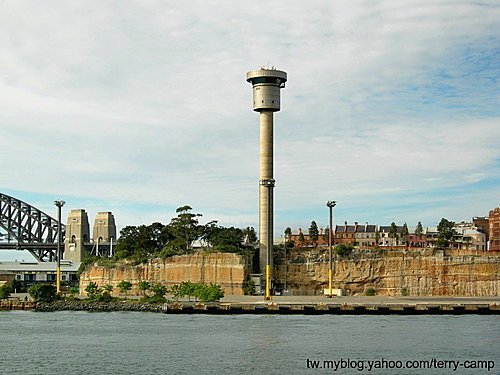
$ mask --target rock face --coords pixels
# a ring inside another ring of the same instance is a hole
[[[374,257],[354,260],[339,260],[334,262],[333,283],[333,288],[344,289],[349,295],[362,294],[369,288],[373,288],[378,295],[399,295],[406,294],[412,296],[500,296],[500,256],[429,256],[416,254],[403,256],[392,256],[382,255]],[[320,295],[324,288],[328,288],[328,263],[324,254],[320,256],[310,256],[299,262],[294,262],[293,257],[287,267],[287,287],[294,294]],[[285,264],[280,264],[277,268],[276,280],[282,284],[285,277]]]
[[[500,296],[500,254],[496,255],[485,253],[481,255],[434,255],[430,252],[407,254],[399,253],[375,253],[357,254],[354,259],[334,261],[333,287],[345,290],[349,295],[364,294],[368,288],[373,288],[377,295],[398,296],[404,294],[412,296]],[[177,256],[165,259],[154,259],[145,264],[136,265],[126,264],[118,264],[113,268],[95,265],[87,268],[80,277],[80,290],[82,295],[89,282],[96,282],[100,287],[110,283],[114,287],[113,295],[120,296],[117,284],[123,280],[129,280],[133,285],[132,290],[124,294],[129,296],[142,295],[138,288],[138,282],[162,283],[169,286],[185,281],[221,284],[226,295],[243,295],[242,287],[251,272],[251,262],[244,257],[236,254],[212,253],[199,253],[194,255]],[[328,271],[327,252],[323,250],[301,250],[294,249],[288,254],[286,279],[288,290],[297,295],[320,295],[324,289],[328,287]],[[276,286],[283,286],[285,277],[285,267],[283,259],[278,253],[275,257],[274,277]]]
[[[132,283],[132,289],[124,294],[130,296],[143,294],[138,288],[139,281],[148,281],[152,283],[160,283],[170,286],[186,281],[220,284],[226,295],[243,295],[242,287],[248,276],[248,269],[252,269],[245,257],[236,254],[222,253],[198,253],[192,255],[176,256],[165,259],[152,259],[146,264],[133,265],[129,264],[118,264],[113,267],[100,266],[96,265],[87,268],[80,276],[80,293],[85,294],[84,290],[90,282],[96,282],[100,287],[109,284],[114,287],[112,295],[116,296],[120,295],[117,285],[121,281],[126,280]]]

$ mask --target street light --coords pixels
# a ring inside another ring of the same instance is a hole
[[[287,235],[285,232],[284,239],[284,257],[285,269],[284,286],[284,290],[283,292],[287,293]],[[281,294],[284,295],[284,293]]]
[[[328,236],[329,252],[329,292],[328,296],[332,298],[333,269],[332,265],[333,261],[332,246],[332,233],[333,225],[332,227],[333,217],[333,209],[336,205],[336,201],[327,201],[326,205],[329,209],[329,232]]]
[[[267,235],[266,263],[266,283],[265,300],[272,300],[271,291],[271,280],[272,274],[271,266],[273,239],[273,226],[268,224],[272,223],[272,206],[273,198],[272,200],[273,189],[275,185],[275,180],[271,178],[267,178],[260,181],[261,186],[266,187],[267,191],[267,208],[266,213],[268,226]]]
[[[61,220],[61,210],[65,203],[65,201],[61,200],[57,200],[53,202],[58,208],[58,227],[57,250],[57,257],[56,280],[56,288],[57,294],[60,294],[61,290],[60,289],[60,285],[61,271],[60,267],[61,253],[61,241],[62,237]]]

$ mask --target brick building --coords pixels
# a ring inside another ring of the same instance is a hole
[[[488,220],[489,226],[489,251],[500,251],[500,207],[497,207],[489,212],[489,216]]]

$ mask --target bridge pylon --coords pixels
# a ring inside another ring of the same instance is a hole
[[[66,260],[70,260],[74,262],[81,262],[87,253],[86,247],[90,242],[90,229],[87,212],[83,209],[72,209],[68,216],[66,228],[65,249],[63,259]]]

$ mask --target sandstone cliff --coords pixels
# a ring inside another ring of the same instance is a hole
[[[373,288],[378,295],[401,295],[405,293],[411,296],[500,296],[500,256],[492,254],[451,256],[435,255],[430,252],[407,254],[381,253],[358,254],[356,259],[334,261],[334,288],[345,289],[349,295],[363,294],[367,288]],[[243,295],[242,288],[252,268],[247,258],[235,254],[211,253],[198,253],[193,255],[177,256],[165,259],[154,259],[145,264],[135,266],[128,264],[118,264],[112,268],[94,265],[81,274],[79,291],[83,292],[90,281],[96,282],[100,286],[110,284],[114,286],[113,295],[119,295],[117,284],[124,279],[133,283],[133,289],[126,295],[141,295],[137,287],[140,281],[165,284],[169,286],[185,281],[212,283],[220,284],[227,295]],[[313,250],[295,249],[290,252],[287,260],[286,273],[287,287],[292,294],[319,295],[328,285],[328,271],[327,252],[323,250]],[[282,287],[285,279],[285,267],[283,257],[278,254],[275,258],[274,277],[276,286]]]
[[[378,295],[399,295],[406,293],[411,296],[500,296],[500,257],[487,255],[477,256],[457,256],[421,255],[417,253],[404,256],[377,255],[353,260],[338,260],[334,262],[333,271],[333,287],[346,290],[350,295],[361,294],[368,288],[373,288]],[[292,256],[287,266],[287,288],[296,294],[321,294],[323,289],[328,287],[328,265],[326,253],[320,254],[302,254],[303,260],[297,263],[297,256]],[[276,280],[283,284],[285,277],[285,267],[282,261],[277,267]]]
[[[133,287],[126,295],[141,295],[137,285],[141,281],[148,281],[152,283],[162,283],[169,286],[185,281],[211,283],[216,283],[221,285],[226,295],[241,295],[243,284],[247,278],[249,265],[247,263],[246,258],[235,254],[221,253],[198,253],[192,255],[176,256],[165,259],[152,259],[148,263],[139,265],[117,264],[113,267],[108,267],[95,265],[87,268],[80,276],[80,290],[82,295],[89,282],[96,282],[100,287],[109,284],[114,286],[113,295],[119,295],[117,284],[124,279],[131,282]]]

